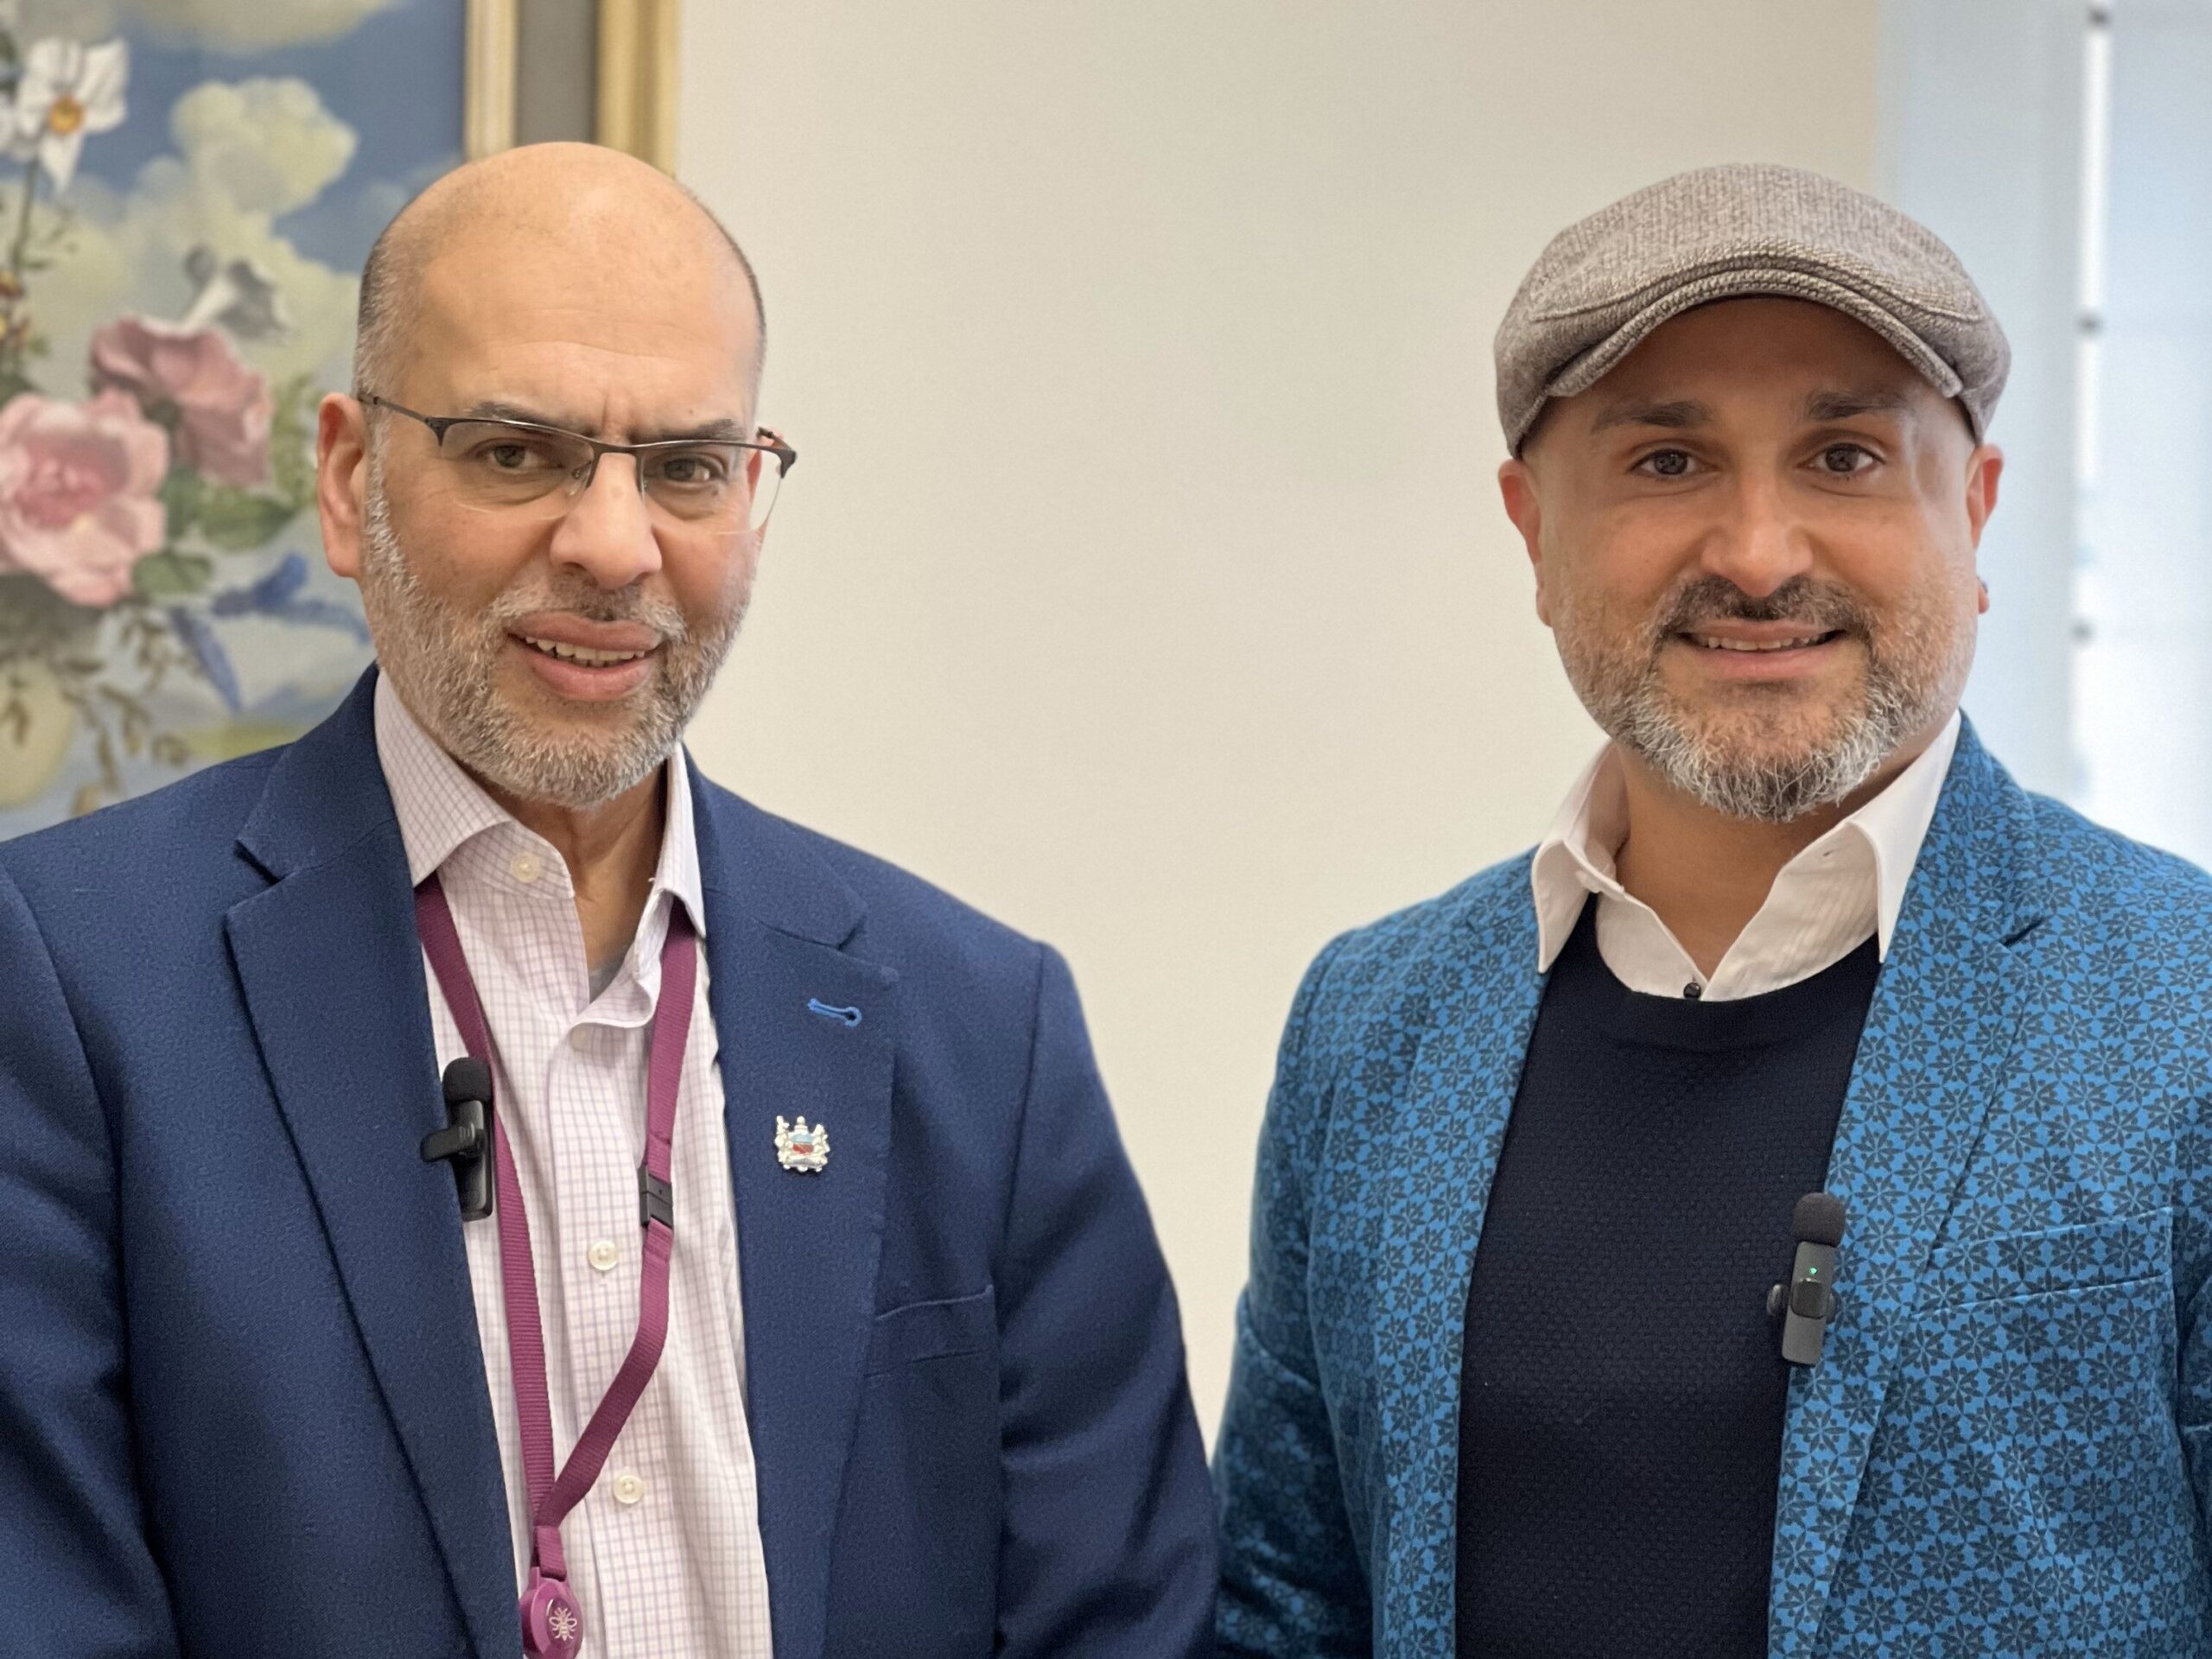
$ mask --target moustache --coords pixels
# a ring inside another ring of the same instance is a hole
[[[650,598],[632,589],[613,594],[595,587],[587,586],[570,592],[558,588],[536,592],[512,592],[500,594],[482,613],[486,632],[499,632],[525,616],[559,613],[596,624],[639,624],[655,632],[664,644],[683,644],[690,638],[690,630],[679,607],[671,601]]]
[[[1866,612],[1847,588],[1802,576],[1793,578],[1763,598],[1752,598],[1725,578],[1707,575],[1693,580],[1675,594],[1654,626],[1656,643],[1694,629],[1700,624],[1723,620],[1802,625],[1809,632],[1866,632]]]

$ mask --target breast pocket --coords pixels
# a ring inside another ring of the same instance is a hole
[[[968,1296],[914,1303],[879,1313],[873,1323],[866,1372],[873,1377],[925,1361],[995,1351],[997,1335],[994,1287],[988,1287]]]
[[[990,1652],[997,1583],[1001,1491],[999,1343],[995,1291],[989,1287],[970,1295],[906,1305],[877,1315],[871,1332],[861,1408],[835,1549],[828,1652],[856,1659],[944,1659]]]
[[[1939,1247],[1925,1276],[1917,1311],[1924,1315],[1972,1304],[2169,1279],[2171,1259],[2171,1211],[2162,1209],[2052,1230],[1959,1241]]]
[[[1883,1651],[1926,1651],[1924,1632],[1978,1608],[1985,1627],[2034,1632],[2007,1650],[2056,1653],[2196,1650],[2171,1624],[2179,1601],[2160,1605],[2176,1579],[2194,1573],[2193,1541],[2199,1529],[2175,1416],[2176,1355],[2171,1211],[2162,1209],[2056,1229],[1949,1242],[1934,1255],[1915,1307],[1900,1319],[1897,1359],[1859,1493],[1848,1566],[1836,1579],[1855,1617],[1892,1632]],[[2172,1645],[2148,1638],[2131,1648],[2113,1636],[2131,1624],[2139,1633],[2169,1631]]]
[[[2016,1447],[2044,1467],[2081,1464],[2075,1475],[2095,1486],[2136,1461],[2131,1439],[2171,1429],[2177,1338],[2171,1283],[2171,1211],[2163,1209],[2057,1229],[1954,1242],[1938,1249],[1923,1280],[1921,1299],[1906,1323],[1903,1376],[1927,1390],[1930,1402],[1979,1448]]]
[[[1958,1535],[1959,1548],[2093,1573],[2111,1564],[2110,1540],[2185,1520],[2190,1504],[2174,1414],[2177,1338],[2171,1281],[2171,1213],[2164,1209],[2049,1230],[1955,1242],[1938,1251],[1905,1330],[1876,1459],[1896,1496]]]

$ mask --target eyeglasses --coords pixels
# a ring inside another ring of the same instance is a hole
[[[641,492],[650,504],[685,525],[718,533],[763,530],[797,453],[771,429],[759,428],[757,440],[679,439],[637,444],[607,442],[562,429],[520,420],[471,416],[429,416],[373,394],[362,394],[359,402],[417,421],[432,433],[441,459],[451,464],[458,499],[471,510],[550,520],[566,514],[575,498],[590,486],[601,459],[612,453],[633,458]]]

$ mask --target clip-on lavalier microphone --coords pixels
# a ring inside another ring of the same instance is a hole
[[[1782,1358],[1792,1364],[1811,1368],[1820,1361],[1827,1326],[1836,1318],[1840,1302],[1832,1285],[1836,1273],[1837,1250],[1845,1227],[1846,1207],[1835,1196],[1823,1192],[1806,1194],[1796,1202],[1792,1214],[1792,1230],[1797,1246],[1790,1281],[1770,1288],[1767,1302],[1769,1317],[1782,1316],[1780,1349]]]
[[[493,1214],[492,1128],[493,1088],[489,1069],[480,1058],[466,1055],[453,1061],[443,1071],[442,1086],[449,1127],[429,1135],[421,1143],[420,1154],[425,1163],[448,1161],[453,1166],[463,1220],[479,1220]]]

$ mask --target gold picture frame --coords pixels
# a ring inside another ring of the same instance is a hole
[[[570,62],[589,61],[589,120],[572,134],[624,151],[672,174],[676,164],[678,0],[584,0],[582,8],[532,0],[528,19],[532,29],[574,27],[580,20],[591,38],[571,43]],[[524,0],[467,0],[464,80],[464,137],[466,155],[473,160],[512,147],[518,141],[519,117],[533,90],[525,81],[546,55],[524,52]]]

